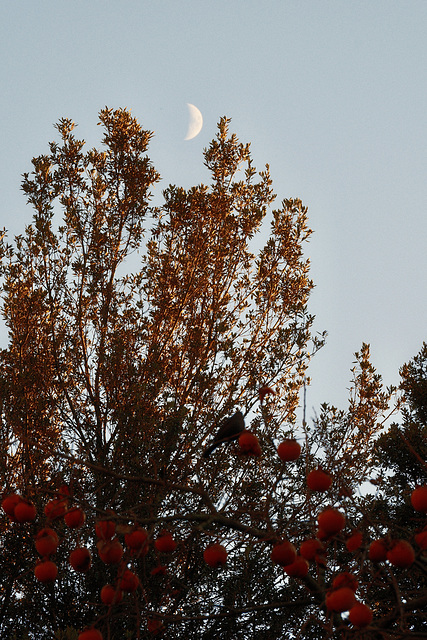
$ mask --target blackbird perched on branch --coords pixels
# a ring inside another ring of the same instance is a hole
[[[245,429],[243,414],[239,411],[238,411],[230,417],[225,419],[225,420],[220,427],[211,444],[204,450],[203,456],[206,458],[221,444],[230,442],[237,439]]]

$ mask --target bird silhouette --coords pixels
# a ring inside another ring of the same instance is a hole
[[[224,443],[228,443],[234,440],[236,440],[245,429],[244,419],[241,411],[237,411],[237,412],[223,421],[211,444],[204,450],[203,456],[206,458],[219,446]]]

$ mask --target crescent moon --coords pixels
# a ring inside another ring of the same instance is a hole
[[[197,136],[200,132],[203,126],[203,118],[201,113],[199,109],[195,106],[193,104],[187,103],[189,114],[189,123],[186,138],[185,136],[184,140],[189,140]]]

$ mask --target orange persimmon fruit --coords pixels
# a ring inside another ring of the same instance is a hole
[[[301,453],[301,446],[295,439],[289,438],[286,439],[278,445],[277,452],[281,460],[285,462],[297,460]]]
[[[271,554],[271,558],[274,563],[279,565],[283,567],[291,564],[295,561],[296,557],[296,549],[294,545],[290,542],[288,540],[284,540],[273,547]]]
[[[51,555],[56,552],[58,545],[59,541],[57,533],[49,527],[45,527],[39,531],[36,535],[35,540],[35,546],[38,553],[42,556],[47,556]]]
[[[387,556],[387,550],[386,541],[383,539],[379,539],[371,542],[368,552],[368,556],[371,561],[375,563],[381,562],[386,560]]]
[[[373,613],[370,607],[363,603],[356,602],[349,611],[349,619],[351,623],[355,626],[359,628],[363,628],[368,626],[371,624],[373,617]]]
[[[311,470],[307,476],[307,485],[310,490],[314,491],[323,492],[330,488],[332,481],[331,476],[319,468]]]
[[[396,540],[392,542],[391,547],[387,552],[387,560],[394,566],[401,568],[407,568],[412,565],[415,559],[415,553],[413,548],[411,544],[405,540]]]
[[[92,559],[90,551],[85,547],[77,547],[70,553],[69,558],[69,562],[72,568],[76,571],[83,573],[87,572],[91,566]]]
[[[295,559],[291,564],[283,566],[283,570],[288,575],[292,577],[299,577],[301,578],[306,576],[309,570],[309,564],[307,560],[298,554]]]
[[[162,535],[155,540],[154,545],[157,551],[164,553],[169,553],[175,550],[177,545],[173,538],[171,533],[165,531]]]
[[[39,582],[46,583],[53,582],[56,578],[58,573],[58,569],[56,564],[49,560],[44,560],[37,563],[34,569],[34,573],[36,578]]]
[[[252,455],[258,457],[261,455],[261,448],[257,436],[253,433],[249,431],[244,431],[240,436],[238,442],[239,442],[240,452],[246,455]]]
[[[146,529],[138,527],[133,530],[125,534],[125,541],[126,545],[131,551],[135,552],[139,552],[143,551],[148,552],[148,533]]]
[[[120,541],[116,538],[109,540],[99,540],[97,543],[98,553],[101,560],[106,564],[114,564],[118,563],[121,559],[123,555],[124,551]]]
[[[86,518],[84,511],[78,507],[73,507],[66,512],[64,516],[64,520],[67,526],[72,529],[76,529],[81,527],[84,523]]]
[[[343,587],[338,589],[330,591],[326,596],[326,600],[325,603],[328,610],[336,612],[343,612],[348,610],[352,608],[355,604],[356,600],[354,592],[351,588],[347,587]]]
[[[203,555],[204,561],[210,566],[216,568],[225,565],[227,558],[227,552],[224,546],[218,543],[214,543],[205,549]]]
[[[416,511],[423,512],[427,512],[427,485],[423,485],[416,488],[412,491],[411,496],[411,503],[413,507]]]
[[[344,528],[345,524],[345,516],[341,512],[337,510],[332,508],[328,508],[323,511],[319,514],[317,519],[319,527],[324,532],[328,535],[333,535],[337,533]]]
[[[101,600],[103,604],[110,605],[120,603],[123,597],[123,592],[117,587],[115,587],[110,584],[107,584],[102,587],[100,594]]]

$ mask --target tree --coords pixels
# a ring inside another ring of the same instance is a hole
[[[14,522],[17,505],[1,520],[3,545],[0,626],[5,637],[76,638],[77,631],[94,624],[106,638],[131,637],[214,638],[302,637],[355,637],[347,620],[324,606],[332,575],[348,564],[361,568],[363,598],[370,603],[368,588],[373,575],[363,573],[368,532],[377,531],[377,500],[357,495],[357,489],[379,462],[372,452],[391,398],[369,361],[369,349],[365,344],[357,357],[353,393],[347,413],[325,405],[314,425],[297,425],[297,409],[310,357],[323,343],[324,336],[313,335],[307,303],[313,285],[302,249],[310,236],[306,208],[295,198],[270,211],[275,199],[268,168],[257,174],[248,147],[228,133],[229,119],[220,119],[217,136],[203,155],[212,183],[185,190],[171,184],[164,192],[163,206],[152,206],[152,189],[159,177],[146,154],[151,137],[126,110],[102,110],[99,116],[104,133],[102,150],[83,151],[84,142],[74,137],[72,121],[63,118],[57,126],[62,142],[49,144],[49,153],[33,159],[33,172],[24,175],[23,189],[34,212],[33,221],[13,243],[2,242],[3,313],[9,332],[9,345],[1,354],[1,471],[4,496],[16,493],[35,503],[38,518],[32,523]],[[273,548],[288,538],[296,545],[316,534],[318,513],[328,505],[346,510],[347,530],[324,534],[329,560],[318,554],[306,576],[291,578],[269,558]],[[53,558],[60,571],[57,580],[38,585],[33,572],[37,557],[33,537],[46,525],[59,535],[59,546]],[[240,409],[252,436],[222,445],[207,459],[201,455],[225,418]],[[101,601],[100,589],[109,582],[118,592],[126,569],[131,567],[137,588],[111,607]],[[306,474],[319,464],[335,478],[327,494],[307,490]],[[277,443],[294,435],[303,441],[303,456],[286,464],[277,455]],[[67,557],[74,546],[89,548],[93,566],[86,572],[72,571]],[[227,555],[225,568],[209,567],[203,553],[213,543],[221,543]],[[353,556],[342,546],[352,526],[358,526],[366,540]],[[271,218],[269,239],[256,255],[250,247],[269,214]],[[401,610],[378,608],[379,614],[390,618],[394,630],[407,620]],[[76,507],[85,511],[86,523],[70,529],[71,514]],[[133,550],[129,536],[137,530],[141,545]],[[422,552],[413,581],[421,581]],[[112,565],[106,559],[109,553],[119,553]],[[129,274],[130,261],[140,264]],[[400,578],[390,571],[393,584]]]

